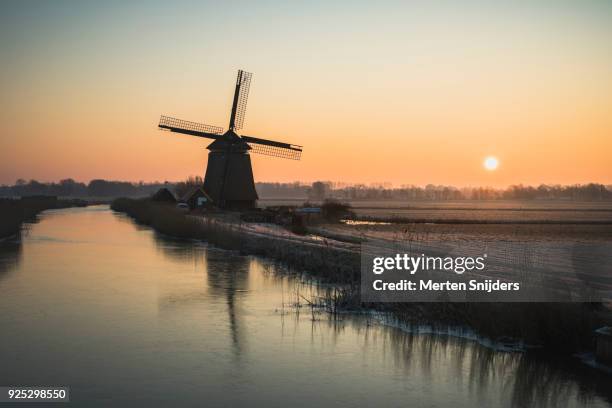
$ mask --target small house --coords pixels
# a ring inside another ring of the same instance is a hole
[[[209,195],[206,193],[202,187],[194,187],[186,193],[182,198],[181,201],[187,204],[190,209],[205,208],[209,208],[213,206],[213,202]]]
[[[160,188],[151,198],[152,201],[162,203],[167,203],[171,204],[176,203],[176,199],[174,195],[166,188]]]

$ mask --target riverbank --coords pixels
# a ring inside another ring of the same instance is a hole
[[[540,346],[540,351],[570,353],[594,349],[594,329],[609,322],[609,311],[601,304],[505,303],[389,303],[361,304],[359,295],[360,269],[359,244],[353,241],[315,234],[299,236],[280,228],[259,228],[255,225],[236,222],[226,213],[206,215],[192,215],[178,211],[173,206],[156,204],[146,200],[119,199],[112,202],[111,209],[125,213],[140,223],[148,225],[160,233],[180,238],[204,240],[218,247],[271,258],[299,271],[305,271],[323,281],[338,285],[340,289],[322,301],[332,309],[358,310],[371,309],[392,313],[400,322],[429,325],[433,327],[466,327],[493,341],[511,339],[527,344]]]
[[[280,262],[299,271],[305,271],[327,282],[344,285],[347,293],[354,293],[359,283],[359,254],[354,249],[344,246],[330,245],[330,240],[306,239],[283,229],[283,234],[272,235],[254,228],[249,228],[249,224],[239,222],[237,216],[233,219],[224,214],[205,216],[191,215],[176,209],[173,205],[158,204],[145,199],[130,199],[122,198],[113,201],[111,209],[128,215],[138,222],[150,226],[160,233],[178,238],[203,240],[222,249],[235,250],[243,254],[263,256]]]
[[[83,207],[87,205],[86,201],[75,199],[57,199],[51,196],[38,196],[34,197],[24,197],[20,199],[0,199],[0,239],[10,237],[19,234],[23,223],[34,220],[37,215],[44,210],[74,207]]]

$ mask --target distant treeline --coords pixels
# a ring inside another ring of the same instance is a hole
[[[599,201],[612,200],[612,187],[593,183],[581,185],[541,185],[537,187],[518,185],[514,185],[504,189],[481,187],[458,188],[451,186],[428,185],[424,187],[416,186],[404,186],[395,188],[387,184],[352,184],[318,181],[311,184],[297,182],[289,183],[279,183],[261,182],[256,184],[260,198],[277,199],[298,199],[321,200],[332,198],[343,200],[420,200],[440,201],[461,200],[556,200]],[[42,183],[35,180],[28,181],[18,180],[13,186],[0,186],[0,196],[9,197],[16,197],[36,195],[52,195],[60,197],[99,198],[132,197],[145,197],[153,194],[162,187],[167,188],[179,197],[186,193],[192,186],[202,184],[202,177],[190,177],[183,182],[168,182],[138,183],[97,179],[85,184],[68,178],[55,183]]]
[[[562,200],[589,201],[597,201],[612,200],[612,187],[593,183],[581,185],[541,185],[537,187],[518,185],[513,185],[504,189],[498,189],[487,187],[472,187],[458,188],[451,186],[444,186],[428,185],[424,187],[412,186],[403,186],[399,188],[393,188],[382,186],[353,185],[349,186],[336,186],[332,183],[315,182],[310,190],[310,199],[330,198],[329,197],[348,200],[369,199],[424,200],[439,201],[462,200]]]
[[[162,187],[173,187],[173,183],[135,183],[120,181],[111,181],[99,179],[92,180],[88,183],[78,182],[72,179],[66,179],[55,183],[44,183],[33,180],[27,182],[24,180],[18,180],[13,186],[0,186],[0,196],[9,197],[17,197],[37,195],[51,195],[61,197],[76,197],[83,198],[87,197],[98,198],[129,197],[138,197],[147,196],[152,194]]]
[[[367,185],[363,184],[349,184],[318,181],[308,185],[299,183],[257,183],[257,188],[261,198],[301,198],[305,197],[311,200],[323,200],[327,198],[333,198],[343,200],[421,200],[440,201],[463,200],[512,200],[516,199],[525,200],[560,200],[595,201],[612,200],[612,187],[593,183],[581,185],[541,185],[537,187],[518,185],[513,185],[505,189],[498,189],[487,187],[469,187],[461,188],[439,185],[393,187],[388,184]]]

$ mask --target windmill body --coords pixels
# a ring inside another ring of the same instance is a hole
[[[258,196],[256,191],[248,145],[244,142],[232,131],[228,130],[224,135],[223,139],[216,140],[207,147],[209,151],[208,160],[204,181],[204,190],[210,195],[214,202],[224,207],[235,209],[249,208],[254,206]]]
[[[209,151],[208,162],[204,180],[204,189],[218,207],[228,209],[246,209],[254,207],[258,196],[256,191],[250,157],[250,153],[258,153],[271,156],[299,160],[302,152],[301,146],[247,136],[239,136],[235,131],[242,128],[252,73],[239,70],[237,79],[228,130],[224,132],[222,128],[178,119],[165,116],[160,118],[159,129],[211,139],[215,140],[207,147]]]

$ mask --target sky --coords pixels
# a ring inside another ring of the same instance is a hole
[[[303,145],[304,153],[299,162],[252,154],[255,180],[284,182],[326,180],[354,183],[431,184],[501,187],[514,184],[612,182],[612,2],[587,0],[514,2],[476,1],[218,2],[145,1],[131,2],[49,2],[27,1],[4,2],[0,16],[0,184],[13,184],[17,178],[55,181],[69,177],[83,182],[95,178],[137,181],[181,180],[190,175],[203,175],[207,159],[207,140],[157,130],[160,114],[227,127],[237,69],[254,72],[242,134]],[[492,172],[482,165],[488,155],[499,159],[499,167]]]

